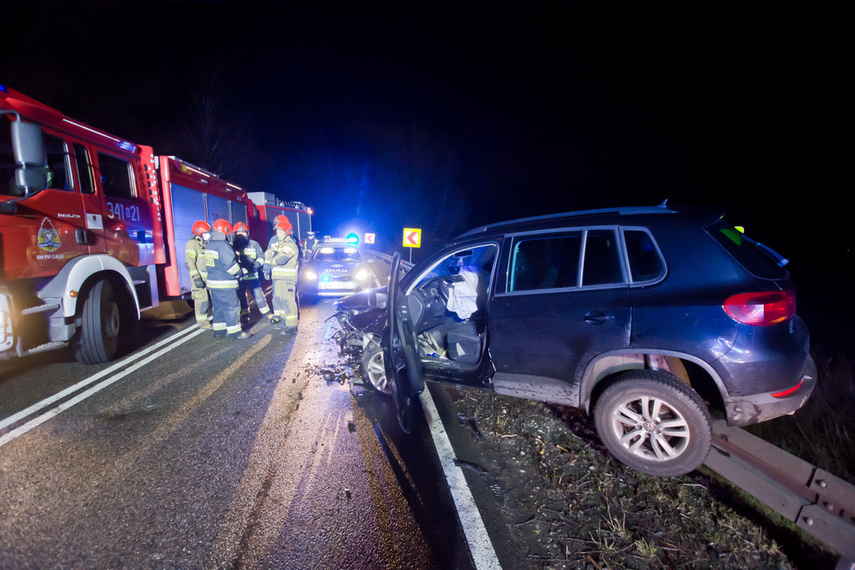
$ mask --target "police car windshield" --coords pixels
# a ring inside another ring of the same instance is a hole
[[[340,247],[324,246],[317,250],[314,259],[316,261],[333,261],[354,262],[358,262],[362,261],[362,255],[359,249],[354,247]]]

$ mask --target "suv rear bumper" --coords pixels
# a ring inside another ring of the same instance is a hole
[[[726,400],[727,422],[729,426],[742,426],[754,424],[792,413],[801,408],[809,398],[817,382],[817,370],[814,360],[808,355],[800,380],[795,390],[783,397],[774,397],[771,392],[741,397],[732,397]]]

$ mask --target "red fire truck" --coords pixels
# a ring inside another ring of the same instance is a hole
[[[25,355],[71,345],[78,362],[97,363],[113,360],[122,341],[133,337],[141,311],[158,305],[160,301],[189,297],[190,279],[184,264],[184,243],[192,237],[191,226],[197,220],[228,219],[232,224],[242,221],[258,231],[257,210],[242,188],[175,157],[155,156],[152,147],[135,144],[79,122],[16,91],[0,86],[0,358]],[[268,235],[255,233],[253,237],[266,247]]]
[[[308,232],[312,231],[311,221],[312,209],[299,201],[285,201],[278,199],[274,194],[263,192],[250,192],[248,196],[257,208],[257,228],[250,226],[253,235],[266,235],[271,236],[275,234],[273,226],[277,216],[282,215],[288,218],[292,225],[294,239],[302,244],[308,238]],[[267,243],[262,243],[262,247],[266,247]]]

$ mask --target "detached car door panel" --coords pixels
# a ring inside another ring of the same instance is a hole
[[[407,304],[400,294],[400,253],[396,252],[393,257],[388,286],[387,302],[388,320],[383,339],[384,363],[396,408],[399,425],[406,434],[412,431],[413,408],[413,398],[423,390],[422,372],[416,344],[416,339],[409,316]]]

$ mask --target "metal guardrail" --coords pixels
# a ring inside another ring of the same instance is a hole
[[[855,570],[855,486],[790,454],[783,450],[739,428],[728,427],[722,419],[713,422],[713,448],[704,464],[792,522],[839,555],[838,570]]]

